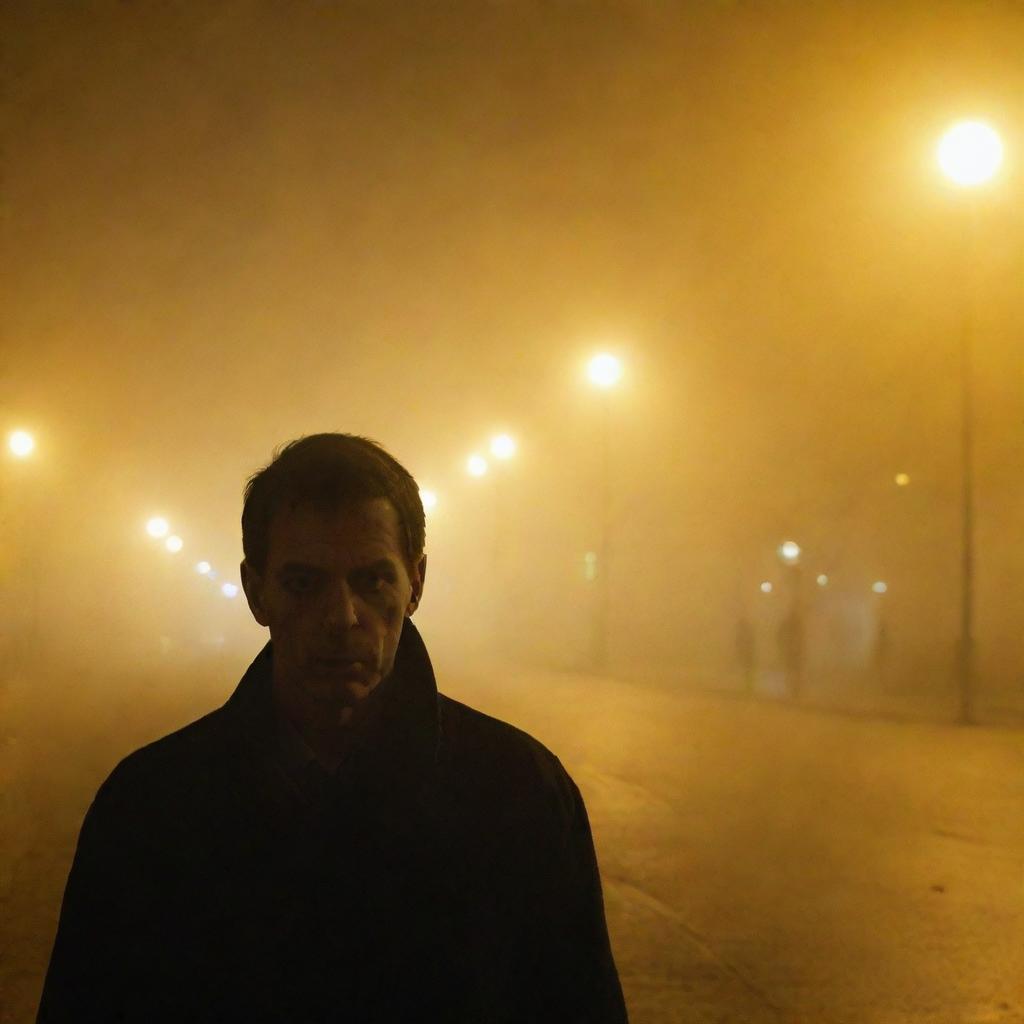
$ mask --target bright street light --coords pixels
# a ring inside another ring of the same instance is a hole
[[[181,538],[175,534],[166,539],[165,544],[167,550],[173,553],[176,553],[182,550],[183,542]]]
[[[883,581],[877,581],[872,584],[872,591],[880,595],[886,593],[888,589],[887,584]]]
[[[765,581],[760,584],[760,589],[762,593],[768,594],[772,592],[773,588],[773,584],[769,581]]]
[[[33,438],[27,431],[21,430],[15,430],[9,435],[8,442],[9,449],[16,458],[26,458],[31,454],[35,447],[35,442]]]
[[[587,366],[587,373],[591,383],[600,388],[607,389],[618,383],[622,376],[623,370],[621,361],[614,355],[607,353],[600,353],[591,358]]]
[[[516,444],[513,438],[507,434],[502,434],[493,438],[490,445],[490,451],[496,458],[503,459],[511,458],[516,453]]]
[[[473,454],[468,459],[466,465],[467,471],[471,476],[480,477],[487,473],[488,466],[487,462],[483,457],[478,454]]]
[[[908,485],[910,481],[910,478],[908,474],[902,472],[897,474],[894,479],[897,486],[904,487]]]
[[[778,549],[779,556],[786,564],[794,564],[799,560],[801,553],[801,548],[795,541],[787,540],[782,543]]]
[[[829,578],[826,574],[819,574],[816,579],[817,584],[822,587],[828,586]]]
[[[196,564],[196,572],[202,575],[206,575],[210,573],[212,568],[211,564],[207,561],[203,560]]]
[[[436,507],[438,500],[436,492],[428,489],[420,489],[419,494],[425,512],[431,511]]]
[[[999,135],[991,126],[981,121],[969,120],[956,123],[944,134],[938,146],[937,157],[940,166],[946,177],[958,185],[968,187],[981,184],[991,179],[997,172],[1002,162],[1003,148]]]
[[[146,524],[146,531],[150,537],[159,538],[166,536],[169,531],[169,525],[166,519],[162,517],[151,517]]]
[[[225,583],[221,585],[221,590],[224,596],[228,598],[233,598],[237,596],[238,591],[238,587],[231,583]]]

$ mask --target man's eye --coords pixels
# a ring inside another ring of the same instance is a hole
[[[293,593],[299,594],[307,592],[312,588],[312,580],[308,577],[291,577],[285,583],[285,588]]]

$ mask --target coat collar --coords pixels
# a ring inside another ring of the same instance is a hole
[[[408,616],[404,621],[392,673],[379,685],[380,712],[369,728],[358,740],[351,759],[340,769],[372,787],[411,784],[426,776],[439,760],[441,736],[437,686],[432,666],[422,638]],[[280,753],[280,725],[272,697],[272,642],[268,641],[248,668],[223,709],[248,747],[257,750],[262,758],[269,759]]]

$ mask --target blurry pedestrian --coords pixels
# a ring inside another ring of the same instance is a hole
[[[804,630],[802,616],[797,608],[792,608],[778,626],[777,636],[780,658],[785,676],[789,696],[795,701],[801,699],[803,692],[803,681]]]
[[[737,622],[736,635],[736,653],[738,662],[746,691],[752,693],[754,689],[756,662],[756,643],[753,625],[746,616],[741,616]]]

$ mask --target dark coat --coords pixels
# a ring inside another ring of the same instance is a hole
[[[271,644],[265,645],[224,707],[123,759],[100,788],[82,826],[39,1011],[38,1022],[153,1021],[522,1022],[626,1022],[626,1012],[609,944],[591,830],[580,792],[552,752],[523,732],[438,693],[427,652],[411,621],[406,620],[393,673],[383,685],[375,728],[317,796],[293,782],[274,755],[277,726],[271,696]]]

